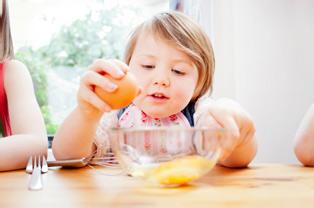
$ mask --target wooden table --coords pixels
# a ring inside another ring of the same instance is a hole
[[[65,207],[170,207],[174,208],[189,207],[261,207],[295,207],[299,208],[308,207],[314,208],[314,168],[307,168],[296,165],[264,164],[253,165],[247,169],[240,169],[236,170],[217,167],[205,177],[189,186],[178,188],[157,188],[147,186],[144,182],[137,179],[122,175],[114,176],[107,176],[111,172],[106,168],[101,167],[94,169],[89,167],[78,169],[53,169],[44,175],[44,189],[41,191],[27,191],[27,185],[29,176],[23,171],[4,172],[0,173],[0,207],[52,207],[56,208]]]

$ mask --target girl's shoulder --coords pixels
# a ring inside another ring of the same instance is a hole
[[[29,73],[27,68],[24,63],[21,62],[21,61],[14,59],[10,59],[12,60],[6,60],[4,63],[4,67],[7,72],[8,70],[8,73],[27,73],[27,74]]]
[[[32,83],[30,74],[26,66],[21,62],[17,60],[9,60],[5,62],[3,66],[4,68],[4,82],[6,87],[8,87],[12,85],[14,86],[17,83],[21,84],[27,82],[25,83],[29,82]]]
[[[26,102],[27,101],[32,101],[36,100],[34,90],[32,79],[30,74],[27,68],[22,62],[15,60],[9,60],[11,61],[6,61],[3,66],[4,68],[4,78],[3,83],[4,81],[4,87],[7,97],[9,104],[20,102],[22,100]]]

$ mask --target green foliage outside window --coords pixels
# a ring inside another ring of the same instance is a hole
[[[69,26],[64,26],[53,36],[48,44],[36,49],[29,47],[24,47],[19,49],[16,54],[16,58],[26,64],[32,76],[34,84],[36,96],[45,120],[48,134],[54,134],[58,125],[52,121],[49,107],[47,91],[47,69],[53,69],[59,66],[64,66],[70,68],[77,68],[84,69],[93,62],[97,58],[119,58],[123,49],[125,37],[137,18],[139,12],[131,8],[122,8],[117,7],[110,10],[104,10],[96,12],[91,12],[81,19],[76,20]]]

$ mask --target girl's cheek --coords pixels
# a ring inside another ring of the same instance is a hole
[[[178,90],[175,90],[175,96],[178,97],[182,97],[182,98],[186,97],[190,97],[194,95],[195,87],[196,85],[194,81],[189,79],[187,80],[183,83],[183,82],[177,85],[176,88]]]
[[[144,92],[145,92],[148,87],[149,87],[150,83],[150,78],[149,74],[148,74],[144,72],[138,72],[133,75],[135,75],[138,86],[140,86],[140,87],[143,93]]]
[[[179,97],[182,98],[187,97],[187,91],[181,90],[182,91],[177,91],[175,97]]]

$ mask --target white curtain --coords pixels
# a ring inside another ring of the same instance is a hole
[[[177,10],[181,11],[192,18],[202,26],[202,27],[210,37],[211,39],[215,38],[213,36],[213,19],[213,15],[212,4],[213,0],[174,0],[170,1],[170,9]]]

